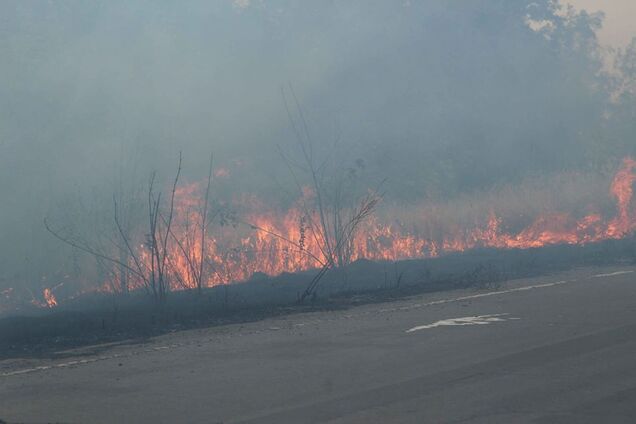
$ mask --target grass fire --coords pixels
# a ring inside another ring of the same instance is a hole
[[[56,1],[3,0],[0,6],[0,424],[19,422],[291,422],[636,422],[635,314],[636,230],[636,9],[630,1],[552,0],[326,0]]]
[[[243,217],[220,217],[231,222],[210,231],[206,224],[209,220],[212,225],[224,211],[219,209],[208,214],[209,189],[201,182],[174,187],[173,219],[170,228],[163,229],[167,222],[158,229],[166,234],[160,252],[154,252],[152,246],[157,240],[146,241],[140,235],[125,239],[127,262],[123,263],[113,260],[115,267],[125,267],[124,275],[113,272],[111,278],[96,285],[93,290],[107,292],[148,289],[157,282],[143,276],[165,255],[165,291],[194,289],[246,281],[256,273],[263,273],[271,276],[308,270],[343,266],[359,259],[394,262],[409,259],[431,258],[450,253],[479,248],[520,249],[536,248],[556,244],[578,245],[629,236],[636,230],[636,208],[633,202],[633,186],[636,179],[636,161],[628,157],[623,159],[608,188],[608,195],[615,203],[613,215],[604,216],[600,213],[592,213],[579,217],[559,210],[544,212],[535,217],[529,225],[515,232],[506,231],[506,224],[496,210],[491,210],[486,216],[474,217],[475,227],[455,228],[436,237],[430,235],[431,224],[426,209],[410,211],[411,223],[397,218],[396,207],[377,208],[348,233],[342,249],[327,246],[332,228],[322,228],[316,192],[312,187],[302,187],[303,197],[286,210],[276,210],[257,198],[239,199],[236,208],[242,211]],[[58,305],[51,288],[44,288],[42,306],[51,308]],[[600,209],[597,205],[586,205],[588,210]]]

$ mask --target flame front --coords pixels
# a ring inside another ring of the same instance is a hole
[[[174,236],[168,256],[171,271],[170,288],[174,290],[196,287],[196,264],[200,264],[202,251],[206,271],[202,285],[208,287],[247,279],[257,272],[271,275],[317,268],[325,260],[318,236],[306,227],[307,219],[299,203],[284,211],[269,209],[261,202],[253,198],[243,199],[241,205],[249,211],[244,214],[244,221],[250,223],[251,227],[216,227],[202,238],[200,225],[201,219],[201,191],[198,184],[190,184],[179,189],[176,194],[177,203]],[[445,234],[435,234],[434,229],[422,230],[426,216],[418,214],[409,226],[376,215],[365,221],[355,235],[351,259],[394,260],[435,257],[446,253],[463,251],[480,247],[525,249],[557,244],[581,244],[603,240],[621,238],[636,230],[636,218],[632,205],[633,185],[636,180],[636,161],[626,157],[611,182],[610,192],[616,203],[616,216],[605,220],[601,214],[593,213],[576,220],[570,214],[554,212],[539,216],[529,225],[516,233],[504,232],[501,218],[492,211],[484,224],[467,229],[456,228]],[[147,262],[149,255],[140,246],[139,258]]]
[[[211,222],[202,234],[202,194],[201,185],[196,183],[179,187],[175,194],[175,211],[174,224],[167,245],[167,280],[170,291],[196,288],[201,274],[201,287],[209,287],[250,279],[256,272],[272,276],[317,268],[326,262],[320,236],[311,229],[311,222],[318,222],[317,216],[309,216],[303,206],[314,194],[306,189],[297,203],[284,210],[272,208],[254,196],[243,195],[237,201],[241,225],[221,225]],[[473,225],[461,224],[448,217],[443,223],[435,219],[435,215],[444,215],[433,208],[396,208],[384,207],[361,224],[351,243],[351,260],[363,259],[389,261],[436,257],[447,253],[460,252],[475,248],[526,249],[558,244],[578,245],[611,239],[620,239],[636,232],[636,213],[633,192],[636,181],[636,159],[625,158],[609,185],[609,196],[615,203],[615,213],[590,213],[578,218],[573,214],[555,211],[540,214],[516,231],[510,230],[503,217],[492,210],[484,216],[471,217]],[[60,299],[52,291],[64,285],[62,299],[69,299],[94,290],[111,292],[121,290],[117,275],[119,271],[109,272],[110,278],[91,289],[90,277],[51,276],[62,283],[44,289],[39,300],[26,288],[31,300],[27,302],[39,307],[56,308]],[[151,257],[146,241],[141,237],[130,242],[142,266],[148,267]],[[0,312],[10,309],[20,295],[12,288],[0,291]],[[129,274],[128,290],[143,288],[145,282]],[[133,258],[128,257],[129,267],[136,267]],[[236,224],[235,220],[224,223]]]

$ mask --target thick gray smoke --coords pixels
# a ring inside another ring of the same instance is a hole
[[[153,168],[169,180],[179,151],[183,151],[185,178],[196,179],[204,175],[210,151],[215,153],[217,166],[230,169],[229,192],[275,193],[284,173],[275,146],[291,144],[293,137],[280,89],[292,85],[315,138],[328,147],[338,140],[348,160],[361,160],[373,180],[387,177],[386,196],[401,202],[447,197],[534,175],[590,167],[602,167],[635,149],[632,141],[634,100],[628,91],[617,94],[618,80],[602,72],[603,53],[594,37],[603,17],[564,11],[548,0],[380,1],[221,0],[217,1],[64,1],[48,2],[16,0],[0,2],[0,288],[24,284],[37,289],[50,270],[72,269],[76,260],[43,230],[42,218],[74,205],[68,216],[86,220],[76,204],[90,210],[112,207],[108,201],[89,205],[87,199],[108,199],[117,186],[143,184]],[[622,55],[621,78],[634,77],[629,52]]]

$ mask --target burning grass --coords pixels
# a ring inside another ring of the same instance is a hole
[[[382,261],[432,258],[479,248],[526,249],[557,245],[584,245],[605,240],[624,238],[636,230],[636,210],[633,199],[633,186],[636,179],[636,160],[625,158],[617,170],[609,175],[569,173],[551,177],[536,177],[518,185],[509,185],[461,196],[451,200],[408,205],[393,205],[386,202],[360,224],[352,234],[348,262],[364,259]],[[297,273],[318,268],[330,262],[324,248],[324,236],[315,226],[321,219],[315,205],[317,190],[304,189],[301,197],[287,209],[276,208],[253,196],[239,196],[225,203],[210,207],[210,215],[206,211],[207,190],[205,184],[190,183],[174,187],[174,215],[171,228],[165,226],[165,217],[157,210],[157,228],[166,235],[158,253],[165,261],[165,280],[168,291],[213,287],[248,280],[254,275],[274,276],[286,273]],[[93,274],[85,276],[83,288],[68,280],[43,289],[42,299],[32,300],[34,304],[51,308],[83,292],[121,292],[126,282],[126,290],[149,289],[148,279],[142,279],[157,257],[143,228],[131,230],[126,241],[127,251],[104,252],[101,256],[123,258],[114,264],[98,260]],[[14,299],[17,289],[3,292],[5,299]]]

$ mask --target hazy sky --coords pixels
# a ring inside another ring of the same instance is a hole
[[[601,43],[615,47],[623,47],[628,44],[632,37],[636,36],[636,1],[632,0],[567,0],[562,3],[568,3],[577,8],[584,9],[590,12],[601,11],[605,12],[605,19],[603,27],[599,34]]]

